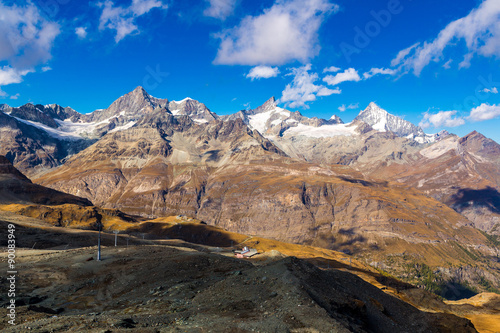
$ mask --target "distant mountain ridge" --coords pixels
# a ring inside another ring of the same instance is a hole
[[[288,134],[307,136],[311,129],[326,126],[322,132],[327,136],[330,130],[334,136],[338,134],[335,127],[326,127],[332,125],[341,125],[345,123],[336,114],[327,120],[314,117],[310,118],[304,116],[298,111],[294,112],[278,107],[275,98],[271,98],[258,108],[249,110],[242,110],[226,116],[219,116],[210,110],[202,103],[190,98],[179,101],[173,101],[152,97],[142,87],[138,87],[131,92],[120,97],[107,108],[87,114],[81,114],[68,107],[64,108],[56,104],[40,105],[26,104],[20,107],[14,108],[4,104],[0,110],[4,113],[19,120],[23,120],[46,131],[48,135],[64,140],[97,139],[111,131],[116,131],[134,126],[142,117],[153,112],[158,109],[162,109],[176,116],[186,115],[196,122],[205,123],[218,119],[227,120],[233,120],[239,118],[252,129],[257,130],[264,136],[282,136],[289,130]],[[390,131],[401,137],[407,137],[422,143],[434,142],[439,136],[425,134],[421,128],[387,112],[373,102],[354,119],[354,123],[361,121],[369,125],[375,130],[382,132]],[[353,131],[347,131],[339,134],[352,135]],[[55,131],[46,130],[43,125],[50,127]]]

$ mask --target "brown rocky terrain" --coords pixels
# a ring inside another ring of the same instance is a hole
[[[500,145],[478,133],[474,132],[462,138],[450,136],[418,152],[419,157],[406,164],[383,165],[372,172],[373,176],[394,180],[414,187],[446,204],[468,218],[478,228],[490,233],[500,235]]]
[[[206,232],[199,233],[198,244],[207,241],[213,246],[198,245],[176,240],[161,240],[161,234],[150,232],[146,241],[132,236],[119,235],[119,247],[113,247],[113,234],[103,233],[103,261],[95,261],[96,247],[87,247],[96,241],[96,232],[52,227],[43,222],[4,212],[0,214],[0,224],[15,223],[18,241],[16,292],[16,326],[7,323],[6,308],[2,306],[1,326],[3,332],[50,331],[56,332],[79,331],[109,331],[164,332],[179,331],[206,332],[248,332],[252,331],[309,332],[337,331],[342,332],[476,332],[472,322],[452,314],[460,310],[461,306],[449,306],[436,299],[432,313],[419,310],[418,299],[433,298],[425,292],[395,280],[386,278],[360,263],[342,261],[343,255],[331,251],[259,239],[260,254],[251,259],[235,259],[229,248],[215,247],[223,235],[238,242],[244,236],[218,231],[219,237],[203,238]],[[188,226],[194,223],[173,218],[170,223],[157,221],[156,224],[168,223],[180,235],[191,238],[194,233]],[[282,255],[278,251],[299,253],[304,259]],[[485,314],[495,310],[472,306],[478,314]],[[2,246],[4,242],[6,227],[1,227]],[[37,248],[41,245],[46,249],[29,249],[34,241]],[[211,227],[195,222],[201,229]],[[1,303],[9,301],[2,295]],[[8,283],[3,276],[1,284]]]
[[[418,144],[414,140],[397,136],[390,132],[381,132],[365,127],[362,134],[358,136],[338,136],[326,138],[294,137],[285,136],[273,139],[273,142],[289,156],[315,163],[336,164],[348,165],[357,170],[367,177],[398,182],[415,188],[447,205],[466,217],[478,228],[488,233],[500,235],[500,159],[500,145],[478,133],[474,132],[462,138],[450,135],[435,143],[424,145]]]

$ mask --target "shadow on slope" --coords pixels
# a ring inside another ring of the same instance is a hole
[[[478,190],[472,189],[461,189],[454,195],[449,199],[447,204],[451,207],[456,211],[460,213],[469,208],[480,208],[484,207],[493,213],[500,214],[500,192],[496,189],[492,187],[487,187],[487,188]]]

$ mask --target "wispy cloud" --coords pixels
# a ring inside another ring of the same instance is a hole
[[[418,46],[419,46],[420,43],[415,43],[409,47],[398,52],[397,56],[391,62],[391,66],[395,67],[396,66],[400,65],[403,61],[410,53],[410,52]]]
[[[277,67],[263,66],[257,66],[253,68],[252,68],[248,74],[247,73],[246,77],[251,79],[253,80],[256,79],[276,77],[279,73],[279,69]]]
[[[494,94],[498,94],[498,89],[495,87],[490,88],[492,89],[486,88],[485,88],[479,92],[491,93]]]
[[[337,88],[335,89],[330,89],[322,85],[316,85],[315,83],[319,78],[317,73],[310,73],[311,65],[309,64],[298,68],[293,68],[290,73],[293,77],[292,83],[288,84],[282,93],[282,96],[279,101],[289,107],[294,108],[299,107],[308,108],[307,102],[312,102],[316,100],[317,96],[328,96],[334,94],[340,94],[341,90]]]
[[[231,15],[232,15],[236,6],[237,0],[206,0],[210,6],[204,10],[204,15],[210,17],[216,18],[222,20],[224,20]]]
[[[451,63],[454,61],[451,59],[449,59],[442,67],[446,69],[450,69],[451,67]]]
[[[460,68],[468,67],[473,56],[477,54],[487,57],[494,56],[500,56],[500,1],[496,0],[484,0],[479,6],[473,10],[466,16],[450,23],[442,30],[434,40],[420,44],[415,44],[408,48],[399,52],[397,56],[391,63],[392,66],[400,66],[406,71],[412,71],[415,75],[419,76],[424,68],[431,62],[438,62],[443,60],[443,52],[445,48],[455,45],[457,40],[464,40],[468,51],[464,56],[459,65]]]
[[[331,66],[326,68],[323,70],[323,73],[331,72],[335,73],[341,70],[341,68],[335,66]]]
[[[16,100],[20,97],[20,93],[16,93],[15,95],[10,96],[10,99],[15,100]]]
[[[221,40],[217,55],[214,61],[215,64],[242,65],[279,65],[296,60],[305,62],[318,54],[320,47],[318,41],[318,30],[326,16],[331,13],[338,11],[339,7],[326,0],[277,0],[273,7],[266,9],[260,16],[249,16],[243,19],[238,26],[224,31],[215,36]]]
[[[337,108],[341,112],[345,112],[347,110],[351,110],[360,108],[359,107],[359,103],[355,103],[347,105],[344,104]]]
[[[350,69],[346,69],[344,72],[333,75],[328,75],[322,80],[332,86],[333,86],[337,85],[343,82],[349,81],[353,81],[357,82],[361,80],[361,79],[357,71],[353,68],[348,68]]]
[[[139,33],[139,29],[135,23],[136,18],[147,13],[154,8],[168,9],[168,6],[164,4],[159,0],[133,0],[129,7],[125,7],[115,6],[113,2],[108,0],[103,3],[98,4],[99,7],[103,8],[99,22],[99,30],[111,29],[116,31],[115,42],[117,43],[130,34]]]
[[[363,76],[364,79],[368,79],[374,76],[379,75],[388,75],[392,76],[396,75],[399,71],[395,69],[385,68],[373,68],[369,71],[364,73]]]
[[[418,125],[424,129],[431,127],[431,126],[435,128],[442,127],[456,127],[465,124],[465,120],[461,117],[455,117],[458,111],[438,111],[440,112],[434,113],[425,112],[422,120]]]

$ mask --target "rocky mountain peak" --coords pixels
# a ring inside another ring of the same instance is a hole
[[[410,136],[414,138],[417,137],[425,137],[426,135],[420,127],[416,126],[410,122],[389,113],[380,107],[375,102],[371,102],[366,109],[360,112],[359,114],[354,120],[362,121],[370,125],[374,129],[381,132],[385,132],[389,131],[395,133],[397,136],[404,137]]]
[[[335,124],[342,124],[344,123],[340,117],[334,114],[334,115],[331,116],[328,122],[328,123]]]
[[[194,121],[198,123],[207,123],[219,118],[216,114],[212,112],[202,103],[189,97],[188,97],[180,101],[172,101],[168,103],[168,110],[175,116],[187,115]]]
[[[480,156],[485,160],[496,161],[497,164],[500,160],[500,145],[496,142],[486,137],[482,134],[476,131],[474,131],[459,139],[459,143],[463,148],[463,149],[476,155],[476,156]]]
[[[94,111],[93,113],[89,114],[87,121],[91,122],[100,121],[104,121],[113,117],[125,116],[129,120],[136,119],[144,114],[152,112],[158,107],[163,107],[169,104],[167,99],[158,99],[149,95],[145,89],[141,86],[139,86],[132,91],[122,96],[112,103],[107,109]]]
[[[483,140],[487,138],[485,136],[480,133],[474,130],[474,131],[466,135],[460,139],[460,144],[464,143],[468,141],[477,140]]]
[[[274,96],[270,98],[266,101],[266,102],[257,108],[253,110],[253,113],[258,113],[267,112],[269,111],[277,108],[277,103],[275,98]]]
[[[152,106],[153,106],[152,96],[147,93],[145,89],[141,86],[139,86],[136,88],[131,92],[123,96],[114,103],[121,101],[131,102],[142,103],[146,103]]]

